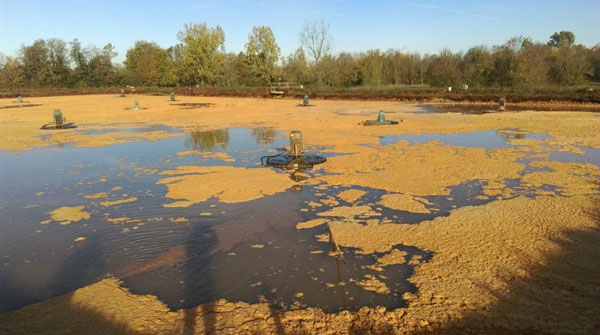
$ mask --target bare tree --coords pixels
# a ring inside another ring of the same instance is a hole
[[[301,45],[312,58],[315,64],[319,62],[323,56],[328,54],[331,48],[331,43],[330,26],[322,18],[321,20],[312,22],[306,21],[299,35]]]

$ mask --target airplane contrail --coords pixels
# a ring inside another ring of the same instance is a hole
[[[451,9],[436,6],[426,5],[414,3],[408,3],[411,5],[417,7],[427,8],[454,14],[473,17],[491,20],[496,21],[501,21],[500,19],[484,15],[483,15],[467,12]]]
[[[400,24],[378,20],[368,19],[361,17],[338,13],[334,13],[315,10],[300,8],[295,9],[302,12],[320,15],[344,18],[361,21],[375,23],[399,27],[405,27]],[[254,1],[242,0],[232,0],[235,2],[253,5],[264,6],[268,6],[268,4]]]

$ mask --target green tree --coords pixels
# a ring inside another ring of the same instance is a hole
[[[22,65],[17,58],[7,57],[3,60],[0,70],[0,86],[6,88],[13,88],[22,87],[25,82],[25,73]]]
[[[89,84],[96,86],[109,86],[114,80],[114,70],[112,60],[117,54],[110,42],[101,49],[94,46],[89,47],[86,51],[89,62]]]
[[[457,54],[455,55],[449,49],[444,49],[437,55],[432,57],[427,74],[429,82],[432,86],[440,87],[455,86],[459,84],[461,80],[460,61],[461,56]]]
[[[478,46],[469,49],[462,58],[461,68],[466,85],[467,84],[472,87],[484,87],[489,81],[489,77],[492,65],[492,59],[489,50],[484,46]]]
[[[310,80],[309,69],[305,54],[303,48],[298,48],[294,53],[288,56],[286,60],[284,60],[283,69],[284,76],[286,80],[295,82],[300,83],[304,85],[309,84]]]
[[[590,51],[589,58],[590,65],[592,69],[591,68],[592,75],[591,73],[591,78],[593,81],[600,82],[600,44],[595,45]]]
[[[335,68],[336,80],[334,85],[337,86],[347,87],[357,85],[359,80],[359,70],[360,66],[358,61],[349,53],[340,53],[337,57],[335,64]]]
[[[88,60],[86,56],[86,53],[82,47],[78,39],[74,39],[73,41],[69,42],[70,46],[69,56],[74,64],[74,67],[72,72],[71,85],[80,87],[88,85],[89,73],[89,67]]]
[[[552,55],[550,59],[551,66],[550,69],[550,77],[553,82],[557,84],[568,85],[573,85],[585,83],[588,77],[592,76],[593,72],[593,68],[589,60],[589,50],[581,45],[577,45],[573,46],[565,46],[552,50]]]
[[[359,61],[360,65],[360,69],[359,73],[360,79],[363,85],[373,86],[377,86],[382,84],[382,80],[384,67],[384,58],[380,50],[376,49],[377,50],[368,50],[365,54],[361,54],[360,60]]]
[[[179,72],[181,76],[180,80],[187,84],[205,85],[206,84],[215,85],[223,75],[225,58],[224,55],[224,48],[225,34],[220,26],[211,28],[204,24],[186,24],[183,31],[178,32],[178,39],[182,42],[183,46],[182,58],[179,64]]]
[[[555,32],[552,36],[551,35],[549,41],[547,44],[550,46],[559,48],[562,47],[569,47],[573,45],[574,45],[575,40],[575,36],[572,32],[568,31],[562,31],[558,33]]]
[[[126,58],[124,62],[125,68],[131,72],[133,81],[136,85],[157,86],[172,83],[174,78],[168,78],[170,75],[170,64],[167,51],[161,48],[155,42],[137,41],[134,46],[127,51]]]
[[[546,45],[537,43],[528,43],[522,47],[517,56],[517,68],[515,72],[515,84],[529,86],[542,86],[547,84],[549,80],[548,76],[549,70],[549,61],[551,53],[550,47]]]
[[[48,49],[46,43],[43,39],[39,39],[29,46],[23,46],[20,51],[20,58],[23,68],[25,81],[31,86],[37,87],[38,86],[43,86],[49,84],[52,76],[52,71],[48,55]]]
[[[261,83],[265,84],[270,82],[277,77],[278,68],[277,68],[276,64],[280,56],[280,49],[276,43],[272,30],[268,27],[261,26],[259,27],[253,27],[252,33],[248,36],[248,42],[245,44],[247,61],[253,74]]]
[[[54,85],[66,85],[67,81],[70,71],[69,62],[67,52],[68,52],[66,44],[63,40],[59,39],[50,39],[46,41],[48,54],[48,58],[51,74],[50,82]]]

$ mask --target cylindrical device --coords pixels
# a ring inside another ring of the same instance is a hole
[[[299,156],[303,154],[304,152],[304,147],[303,142],[302,135],[300,131],[295,130],[290,133],[289,137],[290,141],[290,147],[289,154],[293,156]]]
[[[379,111],[378,120],[376,120],[380,123],[385,123],[386,119],[385,118],[385,112],[383,111]]]
[[[309,104],[309,99],[308,95],[304,95],[303,98],[303,104],[304,106],[308,106]]]
[[[506,99],[503,97],[499,99],[498,106],[498,110],[501,111],[505,111],[505,109]]]
[[[63,117],[62,113],[60,109],[54,109],[53,115],[55,122],[57,128],[58,128],[62,127],[63,121]]]

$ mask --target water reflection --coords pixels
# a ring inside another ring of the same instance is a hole
[[[189,137],[185,141],[184,145],[188,148],[195,150],[202,151],[212,151],[216,147],[226,148],[229,143],[229,134],[228,129],[218,129],[220,130],[201,131],[197,131],[191,132]]]
[[[527,136],[527,134],[525,133],[516,132],[504,131],[498,131],[498,134],[503,137],[507,140],[520,139],[525,139]]]
[[[252,128],[251,130],[251,134],[254,138],[257,144],[270,145],[275,139],[277,133],[275,129],[273,128],[258,127],[256,128]]]

